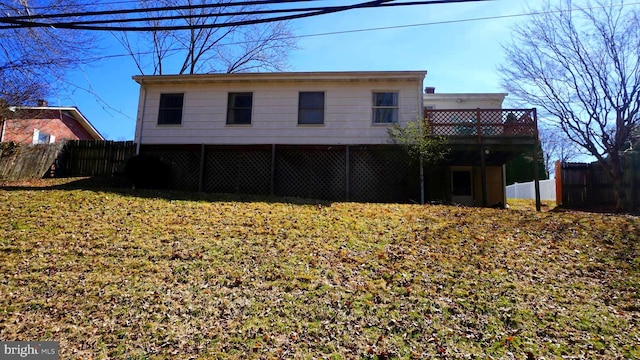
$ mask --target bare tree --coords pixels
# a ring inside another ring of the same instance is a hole
[[[512,94],[531,104],[542,108],[571,141],[601,162],[612,179],[617,209],[622,210],[627,207],[625,190],[622,184],[623,173],[621,154],[630,137],[631,130],[639,124],[640,98],[640,32],[638,7],[624,5],[624,0],[599,0],[580,9],[575,9],[575,1],[563,0],[556,6],[547,0],[543,9],[515,28],[512,42],[504,46],[507,56],[506,63],[499,69],[503,75],[503,85]]]
[[[635,126],[635,127],[631,132],[630,138],[626,145],[628,145],[624,151],[625,152],[636,152],[640,151],[640,124]]]
[[[556,161],[567,162],[576,159],[580,154],[574,143],[566,139],[566,137],[559,129],[548,127],[541,127],[539,130],[539,137],[542,147],[542,155],[548,179],[554,173],[555,169],[554,165]]]
[[[6,27],[0,30],[0,97],[7,106],[18,105],[35,104],[35,100],[44,98],[50,94],[59,79],[63,78],[66,72],[89,59],[88,55],[94,41],[87,33],[71,30],[64,30],[47,27],[16,27]],[[72,11],[81,11],[83,7],[77,0],[8,0],[0,2],[0,10],[4,16],[29,16]],[[2,116],[7,115],[5,106]]]
[[[188,74],[218,72],[228,73],[265,70],[278,71],[285,69],[288,63],[289,52],[296,47],[296,41],[287,23],[281,22],[214,28],[193,28],[189,30],[163,31],[164,30],[133,34],[115,34],[118,39],[132,57],[141,73],[162,74]],[[163,25],[180,25],[195,26],[207,24],[216,24],[233,23],[258,19],[258,15],[230,15],[227,7],[201,7],[173,10],[181,19],[162,20]],[[233,2],[228,0],[161,0],[151,3],[158,6],[168,6],[172,7],[188,5],[217,4],[224,5]],[[246,13],[260,9],[255,6],[246,5],[242,7],[233,6],[233,13]],[[147,23],[151,27],[158,25],[158,19]],[[151,2],[141,0],[147,7]],[[160,18],[163,13],[156,13]]]

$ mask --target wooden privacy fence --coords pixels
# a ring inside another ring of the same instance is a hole
[[[111,176],[124,174],[124,168],[128,159],[135,155],[136,147],[133,141],[123,141],[119,142],[99,140],[77,140],[66,142],[57,160],[56,176]]]
[[[616,205],[614,189],[611,179],[600,163],[578,163],[556,162],[556,202],[560,205],[570,208],[605,209],[614,209]],[[623,184],[625,191],[627,208],[634,212],[640,212],[640,153],[632,153],[622,157],[622,162],[624,171]]]
[[[0,180],[9,181],[47,177],[76,176],[111,176],[123,174],[126,161],[135,154],[135,145],[132,141],[122,142],[95,140],[80,140],[46,144],[30,145],[11,143],[0,143]]]
[[[51,175],[52,166],[64,146],[64,143],[29,145],[23,145],[10,142],[0,143],[0,181],[12,181],[24,179],[41,178]]]

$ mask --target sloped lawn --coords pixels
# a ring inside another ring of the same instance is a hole
[[[424,358],[471,359],[640,358],[640,221],[639,217],[555,211],[535,212],[532,206],[505,210],[390,204],[316,203],[294,200],[121,190],[115,191],[50,187],[53,182],[38,182],[37,187],[0,188],[0,340],[59,340],[62,359],[310,358],[353,359]]]

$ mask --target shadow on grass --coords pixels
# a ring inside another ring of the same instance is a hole
[[[584,206],[582,207],[568,207],[560,205],[551,210],[551,211],[560,213],[565,212],[581,212],[598,214],[605,215],[621,215],[636,216],[640,216],[640,210],[620,211],[616,211],[616,209],[612,207],[601,207],[603,206],[595,207],[597,206],[591,207]]]
[[[284,203],[300,205],[319,205],[328,206],[334,201],[282,196],[277,196],[254,194],[215,193],[184,191],[165,189],[135,189],[126,179],[117,177],[112,178],[102,177],[84,177],[82,178],[67,178],[45,179],[11,182],[4,184],[0,183],[0,190],[11,191],[46,190],[65,190],[69,191],[80,190],[99,192],[106,192],[126,196],[145,198],[190,201],[221,202],[241,202],[250,203],[255,202],[278,203]]]

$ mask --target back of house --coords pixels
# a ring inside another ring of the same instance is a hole
[[[506,94],[436,94],[431,87],[423,94],[423,83],[427,71],[368,71],[362,72],[319,72],[133,76],[141,86],[135,136],[139,153],[157,155],[173,168],[171,184],[173,188],[217,192],[257,193],[339,200],[402,202],[418,201],[420,185],[416,163],[391,143],[388,130],[393,125],[403,126],[412,121],[427,121],[427,111],[437,111],[440,119],[447,119],[437,125],[450,140],[451,155],[448,161],[428,169],[428,199],[475,205],[506,202],[504,187],[504,163],[527,148],[500,148],[501,143],[513,145],[513,141],[502,142],[504,124],[508,116],[501,108]],[[490,129],[491,150],[485,146],[482,129]],[[448,124],[459,118],[479,124]],[[484,120],[491,117],[488,128]],[[487,161],[481,163],[479,153]],[[459,132],[459,128],[473,130]]]

